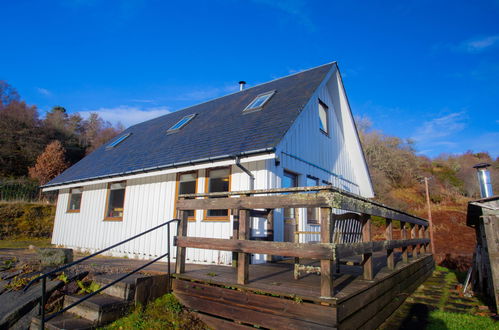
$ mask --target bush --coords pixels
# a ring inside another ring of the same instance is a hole
[[[51,236],[55,214],[55,206],[47,204],[17,203],[0,203],[0,239],[11,238],[47,238]]]

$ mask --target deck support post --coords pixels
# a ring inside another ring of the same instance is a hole
[[[177,247],[177,252],[175,265],[177,275],[185,272],[186,247]],[[178,213],[178,217],[180,220],[177,230],[177,237],[183,237],[187,236],[188,214],[189,213],[185,211],[181,210]]]
[[[406,222],[402,221],[400,221],[401,233],[401,239],[403,240],[407,240],[407,235]],[[403,247],[402,248],[402,259],[404,263],[408,263],[408,248],[409,247],[405,246]]]
[[[321,297],[326,298],[331,298],[334,296],[333,279],[333,260],[330,259],[326,260],[321,260]],[[331,243],[332,241],[333,230],[332,215],[332,208],[320,208],[321,243]]]
[[[247,284],[249,279],[249,259],[252,255],[248,253],[238,253],[237,272],[237,283],[243,285]],[[239,209],[239,227],[238,240],[250,240],[250,223],[249,210],[245,209]]]
[[[419,234],[419,238],[423,239],[425,234],[426,227],[424,226],[420,226]],[[422,255],[426,254],[426,244],[421,244],[420,247],[420,252]]]
[[[233,209],[231,213],[232,213],[233,219],[233,228],[232,239],[237,240],[239,236],[239,214],[237,209]],[[237,264],[238,256],[237,252],[232,252],[232,267],[237,267]]]
[[[363,276],[365,280],[373,280],[374,276],[373,264],[373,260],[372,253],[364,253],[362,262],[363,270]],[[372,241],[371,218],[369,214],[362,214],[362,238],[363,242],[370,242]]]
[[[393,224],[392,220],[387,218],[386,220],[385,239],[388,240],[393,240]],[[394,250],[392,249],[387,249],[387,265],[388,269],[392,270],[395,268],[394,257]]]
[[[411,239],[413,239],[417,238],[417,233],[418,229],[417,225],[413,224],[411,224]],[[418,254],[417,245],[413,245],[412,248],[412,257],[413,259],[417,259],[418,258]]]
[[[266,239],[269,241],[274,241],[274,210],[272,209],[267,209],[268,214],[267,215],[267,228]],[[266,257],[266,262],[270,262],[274,261],[274,256],[267,254]]]

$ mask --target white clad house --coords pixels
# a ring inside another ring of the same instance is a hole
[[[178,194],[303,186],[332,185],[364,197],[373,197],[373,190],[364,156],[337,64],[333,62],[259,85],[132,126],[110,143],[101,147],[68,169],[43,187],[45,192],[57,190],[59,194],[52,240],[53,244],[88,251],[98,250],[151,228],[175,217],[175,204]],[[190,212],[188,236],[228,238],[232,235],[232,217],[227,210],[197,211]],[[166,253],[166,227],[111,250],[112,255],[147,259]],[[300,231],[319,231],[319,225],[313,211],[277,210],[274,215],[274,240],[281,241],[294,239],[285,227],[291,218],[298,218]],[[187,262],[231,264],[231,252],[193,249],[187,249]],[[266,236],[266,219],[252,218],[252,237]],[[252,262],[263,262],[264,257],[256,255]]]

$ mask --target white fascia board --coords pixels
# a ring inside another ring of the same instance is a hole
[[[233,159],[228,159],[226,160],[216,161],[194,165],[189,165],[162,170],[154,171],[143,173],[123,176],[119,176],[102,179],[92,180],[86,181],[47,187],[42,190],[43,192],[47,192],[56,190],[73,188],[118,181],[122,181],[163,175],[168,174],[197,170],[216,167],[235,165],[236,161]],[[240,157],[240,163],[246,163],[277,158],[276,157],[276,153],[265,154],[245,157]]]

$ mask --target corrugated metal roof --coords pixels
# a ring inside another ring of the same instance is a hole
[[[176,164],[197,161],[203,159],[267,150],[276,147],[331,68],[335,63],[330,63],[325,65],[263,84],[159,117],[130,127],[122,134],[132,134],[115,147],[106,149],[106,144],[84,158],[44,186],[60,185],[66,183],[127,174],[147,169],[164,168]],[[248,113],[242,112],[256,96],[272,90],[277,91],[262,110]],[[185,116],[196,113],[195,118],[177,132],[167,134],[167,130]]]

